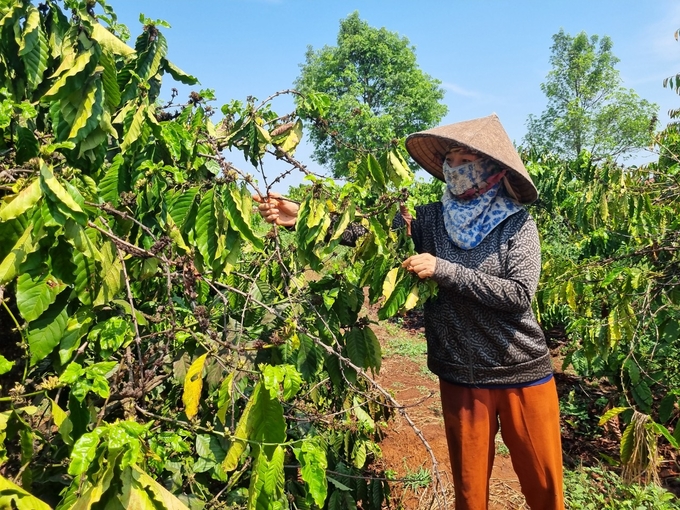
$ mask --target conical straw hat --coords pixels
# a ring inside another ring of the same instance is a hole
[[[442,168],[444,157],[452,148],[459,147],[490,157],[508,169],[505,181],[506,188],[511,196],[521,203],[528,204],[536,200],[538,196],[537,190],[530,176],[496,114],[485,117],[455,123],[412,134],[407,137],[405,144],[409,153],[417,163],[434,176],[443,181],[444,179]]]

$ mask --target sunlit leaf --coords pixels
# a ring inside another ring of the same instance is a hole
[[[1,209],[0,207],[0,221],[8,221],[17,217],[25,212],[34,206],[42,196],[42,193],[39,180],[35,179],[29,186],[25,188],[10,201],[5,203]]]

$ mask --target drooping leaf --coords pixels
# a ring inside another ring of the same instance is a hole
[[[40,172],[40,181],[42,190],[58,205],[63,205],[70,214],[78,223],[83,224],[87,221],[87,217],[83,210],[63,186],[59,182],[48,165],[42,164]]]
[[[146,112],[147,106],[139,104],[133,116],[132,121],[126,133],[120,146],[121,153],[124,153],[129,150],[132,145],[140,138],[147,118]]]
[[[44,72],[47,68],[47,63],[49,52],[47,40],[40,23],[40,12],[30,4],[26,11],[26,16],[19,49],[19,54],[22,58],[26,73],[29,91],[35,90],[42,80]]]
[[[89,77],[91,72],[97,64],[100,52],[98,45],[93,45],[78,55],[75,59],[72,64],[67,64],[57,80],[53,85],[42,97],[42,101],[53,101],[64,98],[73,93],[78,91]]]
[[[186,73],[169,61],[164,58],[161,60],[161,64],[164,71],[169,73],[175,80],[180,82],[186,85],[194,85],[198,83],[198,79],[195,77]]]
[[[71,124],[71,129],[68,135],[68,140],[78,143],[83,140],[99,126],[104,110],[103,86],[100,74],[88,80],[82,92],[82,97],[72,123]]]
[[[321,508],[325,501],[328,489],[326,472],[327,464],[326,452],[319,443],[318,439],[313,437],[303,440],[300,448],[292,448],[301,467],[300,471],[302,478],[307,485],[316,505]]]
[[[224,211],[221,204],[216,199],[213,189],[210,189],[202,198],[197,211],[196,220],[196,239],[200,253],[203,257],[206,264],[210,267],[221,255],[224,249],[224,238],[223,234],[224,216]]]
[[[91,38],[97,41],[104,50],[104,53],[112,56],[115,55],[121,55],[126,57],[134,54],[134,49],[129,46],[99,23],[97,22],[92,23]]]
[[[223,196],[225,203],[225,211],[230,224],[241,236],[245,240],[250,242],[255,249],[259,251],[263,249],[263,242],[261,238],[256,235],[252,229],[250,219],[250,212],[252,209],[252,200],[251,195],[244,186],[240,188],[232,185],[227,187],[226,191]]]

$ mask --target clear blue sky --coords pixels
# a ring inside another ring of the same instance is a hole
[[[168,0],[108,0],[122,21],[132,33],[131,45],[140,31],[139,14],[167,21],[173,28],[163,30],[169,45],[169,59],[185,71],[198,77],[202,87],[215,89],[218,106],[234,99],[244,100],[250,94],[262,100],[277,91],[290,88],[298,74],[308,45],[315,49],[335,44],[340,20],[356,10],[373,27],[384,27],[407,38],[415,48],[418,64],[426,73],[442,81],[449,113],[442,124],[497,113],[513,141],[520,142],[526,131],[526,120],[529,114],[541,114],[547,102],[539,87],[550,69],[549,59],[552,36],[562,28],[572,36],[583,30],[589,35],[610,36],[614,42],[613,52],[620,60],[618,67],[625,87],[634,89],[641,97],[659,105],[661,123],[668,123],[667,110],[680,107],[680,96],[662,87],[663,78],[680,72],[680,43],[674,39],[674,32],[680,28],[680,2],[676,0],[365,0],[196,0],[190,1]],[[310,158],[311,148],[302,146],[297,156],[315,170],[323,172]],[[278,113],[287,113],[293,103],[284,99],[272,107]],[[299,183],[299,177],[286,180],[280,191],[285,192],[288,185]],[[248,165],[233,154],[233,163],[246,170]],[[164,85],[164,98],[173,84],[169,76]],[[274,178],[281,170],[273,164],[269,177]],[[653,158],[649,156],[635,158],[640,162]]]

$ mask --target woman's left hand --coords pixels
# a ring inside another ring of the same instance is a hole
[[[428,253],[423,253],[421,254],[415,255],[408,258],[402,263],[402,267],[406,268],[410,272],[415,273],[419,278],[423,279],[431,277],[434,273],[436,265],[436,257]]]

